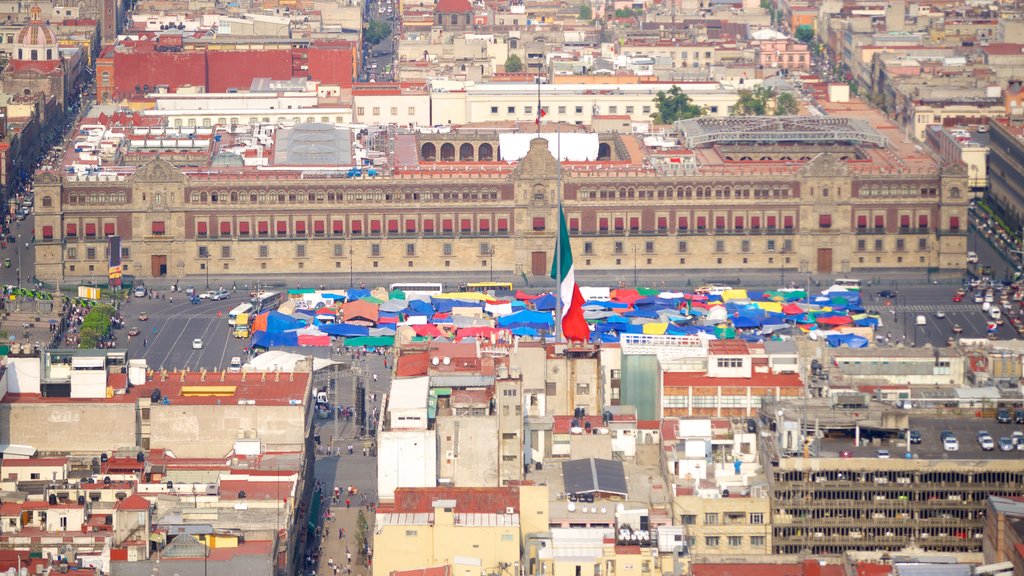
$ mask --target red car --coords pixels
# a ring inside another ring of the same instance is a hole
[[[955,294],[952,299],[953,303],[958,303],[962,301],[963,297],[963,296],[959,294]]]

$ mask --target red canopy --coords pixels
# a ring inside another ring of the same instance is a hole
[[[458,341],[470,337],[480,337],[489,338],[491,335],[496,334],[504,330],[499,328],[489,327],[465,327],[457,330],[456,339],[454,340]]]
[[[328,307],[324,307],[319,309],[314,313],[317,315],[337,315],[337,310]]]
[[[412,326],[417,336],[444,337],[447,335],[437,326],[432,324],[423,324],[421,325],[416,325]]]
[[[803,313],[803,309],[798,305],[794,303],[791,303],[786,305],[781,309],[784,314],[791,315],[798,315]]]
[[[527,301],[535,299],[539,297],[539,295],[527,294],[521,290],[517,290],[514,296],[517,300]]]
[[[815,320],[820,324],[837,326],[840,325],[852,323],[853,319],[848,316],[830,316],[832,317],[819,318]]]
[[[634,289],[617,289],[612,292],[611,298],[615,301],[631,304],[643,297]]]

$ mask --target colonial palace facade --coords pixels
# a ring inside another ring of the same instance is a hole
[[[125,273],[142,278],[184,279],[209,273],[217,276],[428,272],[494,273],[495,277],[548,274],[556,233],[558,193],[562,194],[577,270],[626,270],[635,264],[643,271],[766,271],[855,275],[881,269],[961,270],[965,262],[968,200],[966,174],[954,169],[899,174],[859,170],[828,147],[771,169],[751,169],[668,172],[643,164],[579,167],[566,163],[559,180],[559,164],[538,138],[523,159],[513,164],[399,171],[381,177],[335,178],[315,173],[255,171],[247,168],[183,169],[158,156],[127,172],[81,176],[52,171],[36,174],[36,275],[43,281],[101,279],[107,272],[107,236],[120,236]]]

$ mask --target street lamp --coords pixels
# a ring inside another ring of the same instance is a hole
[[[637,272],[637,256],[639,249],[635,244],[632,248],[633,254],[633,285],[635,289],[638,285]]]
[[[495,248],[493,244],[491,244],[488,249],[488,252],[485,254],[488,256],[489,270],[489,281],[493,283],[493,261],[495,253]]]
[[[350,288],[354,287],[354,271],[353,267],[354,253],[353,249],[350,247],[349,252],[350,261],[349,259],[350,267]]]
[[[17,234],[17,250],[18,258],[17,279],[17,283],[19,288],[21,288],[21,267],[22,261],[21,254],[22,256],[21,239],[21,234]]]
[[[209,280],[210,256],[208,251],[205,256],[205,260],[206,282],[206,288],[208,291],[210,287]]]

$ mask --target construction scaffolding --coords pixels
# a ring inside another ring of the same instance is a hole
[[[711,144],[764,144],[797,143],[840,144],[849,143],[871,144],[883,148],[887,146],[887,139],[872,128],[868,122],[859,119],[827,116],[730,116],[726,117],[702,117],[679,121],[676,127],[683,136],[687,147],[694,148]]]

